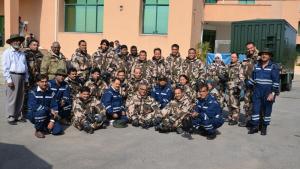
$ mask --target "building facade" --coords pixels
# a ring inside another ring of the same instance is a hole
[[[49,49],[53,41],[60,41],[62,48],[62,52],[69,58],[77,47],[78,41],[82,39],[86,40],[88,44],[88,52],[93,53],[98,47],[101,39],[107,39],[111,41],[117,40],[130,46],[134,45],[138,46],[139,51],[143,49],[147,51],[150,58],[154,48],[158,47],[162,48],[163,56],[167,56],[170,52],[170,47],[174,42],[180,45],[180,51],[183,57],[187,55],[187,50],[191,47],[196,47],[197,43],[204,41],[210,42],[212,49],[216,52],[224,52],[229,51],[231,31],[230,24],[234,21],[257,19],[285,19],[293,26],[297,29],[300,21],[300,1],[291,0],[196,0],[0,0],[0,35],[8,38],[10,34],[19,32],[19,16],[27,26],[25,34],[33,33],[40,42],[42,48]],[[297,38],[297,44],[300,44],[300,35]]]

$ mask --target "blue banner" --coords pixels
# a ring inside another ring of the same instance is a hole
[[[229,64],[231,61],[231,54],[229,53],[221,53],[223,62],[226,64]],[[206,64],[210,64],[213,63],[215,55],[215,53],[207,53],[206,62]],[[244,54],[239,54],[239,61],[242,62],[246,57],[246,55]]]

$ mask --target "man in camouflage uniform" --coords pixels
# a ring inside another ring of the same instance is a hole
[[[117,71],[116,74],[116,78],[120,79],[121,82],[119,92],[121,96],[122,96],[124,100],[126,100],[128,95],[128,82],[126,78],[125,70],[123,69],[121,69]]]
[[[133,74],[129,81],[128,82],[128,91],[127,89],[128,98],[132,97],[136,91],[139,83],[145,83],[149,84],[149,83],[146,79],[142,77],[142,72],[141,68],[137,67],[136,67],[133,72]]]
[[[159,103],[156,102],[152,97],[148,96],[148,84],[140,83],[138,86],[138,90],[134,96],[127,100],[126,105],[127,109],[127,114],[132,124],[132,125],[137,127],[140,126],[144,128],[148,128],[157,125],[161,120],[161,113],[159,107]]]
[[[135,67],[136,68],[141,68],[142,72],[142,77],[147,79],[149,82],[151,78],[150,66],[151,64],[147,59],[147,52],[145,50],[141,50],[139,53],[139,57],[133,64],[131,70],[131,76],[133,75]]]
[[[130,47],[130,51],[129,58],[130,65],[132,65],[134,61],[138,59],[139,55],[138,56],[138,51],[137,47],[133,45],[133,46]]]
[[[121,52],[115,55],[115,59],[113,60],[113,64],[114,68],[112,69],[114,69],[112,74],[115,75],[116,71],[119,70],[125,70],[125,73],[126,75],[129,74],[131,67],[129,59],[129,55],[127,46],[125,45],[121,45]]]
[[[71,60],[71,65],[76,69],[78,74],[81,79],[86,80],[87,80],[89,76],[89,72],[91,65],[91,57],[87,52],[87,45],[86,41],[82,40],[80,40],[78,44],[79,47],[76,49],[74,54],[72,55]]]
[[[180,74],[184,74],[188,76],[191,84],[193,88],[195,87],[197,80],[201,79],[205,79],[205,70],[204,65],[201,60],[196,58],[196,51],[194,48],[190,48],[188,52],[188,57],[183,61],[182,68],[182,73]]]
[[[83,85],[89,87],[91,90],[91,97],[95,97],[96,99],[100,99],[104,92],[104,90],[108,88],[108,85],[100,79],[101,72],[99,68],[94,68],[91,72],[91,78]]]
[[[161,49],[159,48],[155,48],[154,51],[154,56],[152,57],[151,64],[151,69],[150,67],[151,75],[151,82],[149,83],[155,84],[157,80],[158,77],[162,76],[166,76],[166,69],[167,65],[164,59],[161,55]]]
[[[191,102],[189,98],[185,95],[181,88],[175,88],[174,93],[174,100],[173,100],[169,103],[168,103],[166,107],[162,109],[162,122],[155,128],[160,132],[164,132],[175,131],[179,134],[183,133],[182,126],[182,120],[187,114],[191,113],[193,106],[191,106]]]
[[[103,72],[108,73],[112,73],[114,69],[113,68],[113,62],[115,54],[112,48],[109,48],[109,42],[105,39],[103,39],[100,44],[100,46],[96,52],[92,55],[92,67],[94,68],[96,67],[100,69],[102,73]]]
[[[166,58],[167,68],[167,75],[169,79],[170,79],[173,84],[176,84],[178,81],[179,75],[181,74],[182,70],[182,66],[183,60],[180,55],[179,50],[179,45],[175,44],[173,44],[171,48],[172,51],[170,55]]]
[[[258,54],[259,52],[256,48],[254,43],[253,42],[249,42],[246,44],[247,52],[247,57],[244,61],[243,59],[242,65],[244,73],[245,79],[247,80],[251,79],[252,75],[253,68],[259,58]],[[247,123],[251,118],[252,108],[253,107],[252,102],[253,90],[250,88],[246,86],[245,87],[244,105],[243,107],[245,111],[245,121],[240,122],[239,125],[241,127],[246,127]]]
[[[72,67],[68,71],[68,75],[65,79],[65,82],[69,85],[70,91],[70,93],[72,100],[75,100],[76,96],[78,95],[80,90],[82,87],[82,81],[78,78],[77,71],[76,69]]]
[[[60,52],[61,47],[59,43],[60,42],[53,42],[51,48],[50,53],[44,56],[42,60],[41,69],[41,74],[46,74],[49,76],[49,80],[51,80],[55,77],[55,73],[56,73],[58,69],[63,69],[67,71],[67,65],[65,56]]]
[[[29,74],[29,88],[31,88],[35,85],[36,79],[35,80],[36,75],[40,74],[40,70],[43,57],[43,55],[39,50],[39,42],[36,40],[34,39],[30,41],[28,45],[29,45],[29,49],[28,49],[24,51],[27,63]]]
[[[73,107],[72,109],[73,113],[74,111],[73,124],[77,129],[86,131],[88,133],[92,134],[95,130],[105,126],[104,122],[106,121],[105,109],[101,105],[99,100],[95,99],[94,97],[90,97],[90,89],[87,87],[83,87],[80,91],[79,95],[73,103]]]
[[[231,63],[229,64],[227,69],[228,73],[228,80],[227,84],[228,90],[228,96],[229,98],[227,106],[228,106],[229,112],[229,117],[228,115],[229,123],[227,124],[231,125],[235,125],[238,123],[240,111],[240,92],[243,86],[244,82],[244,73],[241,65],[238,60],[238,54],[234,52],[231,55]]]

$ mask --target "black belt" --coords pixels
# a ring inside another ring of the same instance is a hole
[[[22,73],[10,72],[10,74],[23,75],[25,75],[25,73]]]

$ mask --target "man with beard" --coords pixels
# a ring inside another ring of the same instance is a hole
[[[44,56],[42,61],[41,70],[41,74],[46,74],[49,76],[49,80],[51,80],[55,77],[55,73],[56,73],[58,69],[62,69],[66,71],[67,71],[67,65],[65,56],[60,52],[61,47],[59,43],[60,42],[53,42],[51,48],[51,49],[49,54]]]
[[[112,73],[114,69],[113,68],[113,61],[115,54],[112,48],[109,48],[109,41],[105,39],[103,39],[100,44],[100,46],[96,52],[92,55],[92,64],[93,68],[97,67],[98,68],[104,73]]]
[[[87,52],[87,45],[86,41],[82,40],[81,39],[78,43],[78,47],[75,51],[71,58],[71,63],[72,67],[74,67],[77,71],[78,76],[85,81],[86,80],[87,80],[89,76],[89,72],[91,65],[91,57]]]
[[[34,39],[30,41],[28,45],[29,45],[29,49],[24,51],[26,58],[29,74],[29,88],[33,87],[34,86],[36,81],[35,77],[39,74],[40,74],[41,65],[43,57],[43,55],[39,50],[39,41],[38,41]]]
[[[138,51],[137,47],[133,45],[133,46],[130,47],[130,51],[129,58],[131,65],[132,65],[135,60],[138,59],[139,55],[138,56]]]
[[[68,75],[65,79],[65,81],[69,86],[70,90],[70,94],[73,101],[79,93],[80,90],[82,86],[82,82],[81,79],[78,78],[77,70],[76,69],[72,67],[73,68],[68,69]]]
[[[6,84],[6,106],[7,104],[6,116],[9,124],[14,125],[18,124],[16,122],[21,115],[22,107],[24,99],[24,90],[25,82],[28,82],[28,78],[29,78],[27,65],[26,58],[24,53],[20,51],[20,47],[22,42],[24,41],[24,37],[22,37],[16,34],[17,35],[11,35],[10,38],[5,42],[11,46],[3,52],[3,61],[2,59],[3,74]]]

